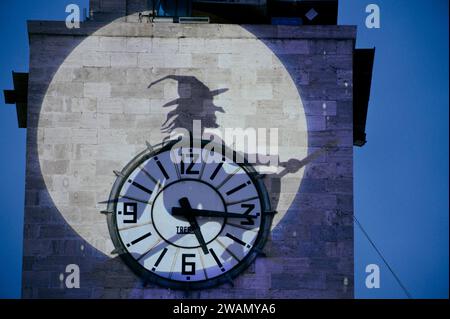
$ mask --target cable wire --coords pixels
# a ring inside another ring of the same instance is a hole
[[[352,215],[354,220],[363,233],[377,253],[383,261],[388,268],[391,273],[406,295],[409,299],[413,299],[412,295],[411,295],[407,289],[388,262],[381,252],[377,247],[374,242],[367,233],[362,225],[354,215]]]

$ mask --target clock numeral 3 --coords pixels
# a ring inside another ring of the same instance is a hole
[[[132,219],[123,220],[123,223],[136,223],[137,221],[137,203],[124,203],[124,207],[123,205],[124,210],[123,215],[126,216],[132,216]]]
[[[182,254],[182,274],[185,275],[195,275],[195,262],[190,261],[192,262],[187,261],[187,258],[194,258],[197,256],[194,254]]]
[[[253,204],[241,204],[242,209],[243,208],[247,208],[247,209],[244,213],[244,215],[249,215],[251,211],[255,208],[255,205]],[[247,220],[241,222],[241,225],[254,225],[255,223],[253,218],[247,218]]]

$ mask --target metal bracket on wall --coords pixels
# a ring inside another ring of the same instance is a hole
[[[19,128],[27,128],[27,119],[28,85],[28,81],[29,73],[13,72],[12,73],[14,90],[4,90],[4,98],[6,104],[16,104],[17,119]]]

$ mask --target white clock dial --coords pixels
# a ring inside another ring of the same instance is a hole
[[[201,148],[166,147],[158,151],[141,155],[126,167],[118,179],[116,192],[112,191],[114,205],[112,217],[109,222],[113,240],[123,253],[126,262],[139,274],[148,279],[179,287],[185,284],[195,287],[203,287],[219,283],[236,274],[248,265],[262,247],[270,227],[271,217],[263,183],[256,179],[256,172],[246,165],[234,162],[232,158]]]

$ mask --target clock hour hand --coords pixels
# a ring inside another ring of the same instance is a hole
[[[249,215],[234,213],[229,213],[220,211],[206,210],[194,209],[190,208],[190,212],[189,213],[190,215],[206,217],[223,217],[232,218],[253,219],[258,217],[256,216]],[[173,207],[172,210],[172,215],[178,216],[182,216],[187,214],[185,209],[177,207]]]
[[[204,254],[208,254],[209,252],[205,241],[200,229],[200,227],[194,215],[192,214],[191,213],[192,209],[190,205],[189,201],[186,197],[182,197],[179,201],[181,207],[180,209],[185,213],[181,214],[181,215],[185,216],[189,223],[204,253]]]

